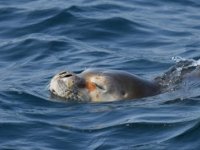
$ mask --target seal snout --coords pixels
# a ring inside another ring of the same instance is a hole
[[[61,98],[73,100],[79,100],[81,101],[86,100],[90,100],[90,98],[84,89],[85,85],[85,79],[80,76],[79,75],[72,72],[64,71],[55,75],[51,80],[49,85],[49,89],[54,96],[57,96]]]

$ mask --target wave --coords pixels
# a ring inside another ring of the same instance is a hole
[[[0,86],[1,142],[0,147],[7,149],[67,149],[119,149],[173,149],[181,146],[187,149],[199,149],[199,128],[200,82],[193,78],[186,80],[178,86],[178,90],[167,91],[166,93],[147,98],[125,101],[106,103],[77,103],[56,101],[51,98],[46,86],[53,75],[61,70],[72,70],[79,73],[87,67],[100,67],[114,69],[125,70],[148,79],[157,76],[165,76],[161,74],[171,66],[176,65],[168,70],[167,79],[163,82],[167,84],[171,80],[176,81],[181,78],[185,71],[194,69],[200,65],[198,37],[199,33],[198,19],[199,3],[193,0],[181,1],[176,0],[156,1],[101,1],[84,0],[76,1],[39,0],[35,1],[14,1],[8,0],[0,2],[0,38]],[[169,59],[173,56],[182,56],[179,58]]]

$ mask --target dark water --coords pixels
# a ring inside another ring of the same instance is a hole
[[[54,74],[64,69],[80,72],[86,68],[93,67],[99,67],[110,69],[124,70],[138,75],[144,78],[149,79],[160,75],[175,63],[171,58],[175,56],[180,56],[187,59],[200,59],[200,53],[200,2],[193,0],[142,0],[127,1],[117,0],[102,1],[92,0],[37,0],[33,1],[19,0],[0,0],[0,149],[18,149],[22,150],[43,149],[72,149],[103,150],[107,149],[120,150],[130,149],[139,150],[151,150],[170,149],[193,150],[200,149],[200,81],[188,81],[178,90],[155,96],[136,100],[107,103],[64,103],[51,99],[47,87],[49,81]]]

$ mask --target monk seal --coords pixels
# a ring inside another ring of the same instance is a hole
[[[72,100],[80,101],[103,102],[110,101],[123,100],[137,98],[156,95],[156,94],[160,93],[159,86],[156,82],[152,81],[148,81],[140,78],[137,76],[124,71],[111,70],[95,69],[88,69],[79,74],[76,74],[72,72],[63,71],[55,75],[50,82],[49,90],[55,95],[61,98]]]
[[[140,98],[149,96],[153,96],[161,93],[173,91],[179,88],[179,86],[184,80],[188,79],[190,80],[196,78],[199,80],[200,76],[200,61],[190,60],[185,60],[177,63],[173,66],[168,69],[164,74],[155,78],[151,81],[144,80],[137,76],[124,71],[109,70],[99,69],[88,69],[78,74],[71,72],[64,71],[57,74],[51,79],[49,86],[50,91],[53,95],[66,100],[72,100],[84,102],[86,101],[95,102],[101,102],[121,100]]]

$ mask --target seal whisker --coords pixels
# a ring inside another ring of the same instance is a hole
[[[49,89],[50,87],[50,82],[48,82],[48,83],[45,88],[45,89]]]

